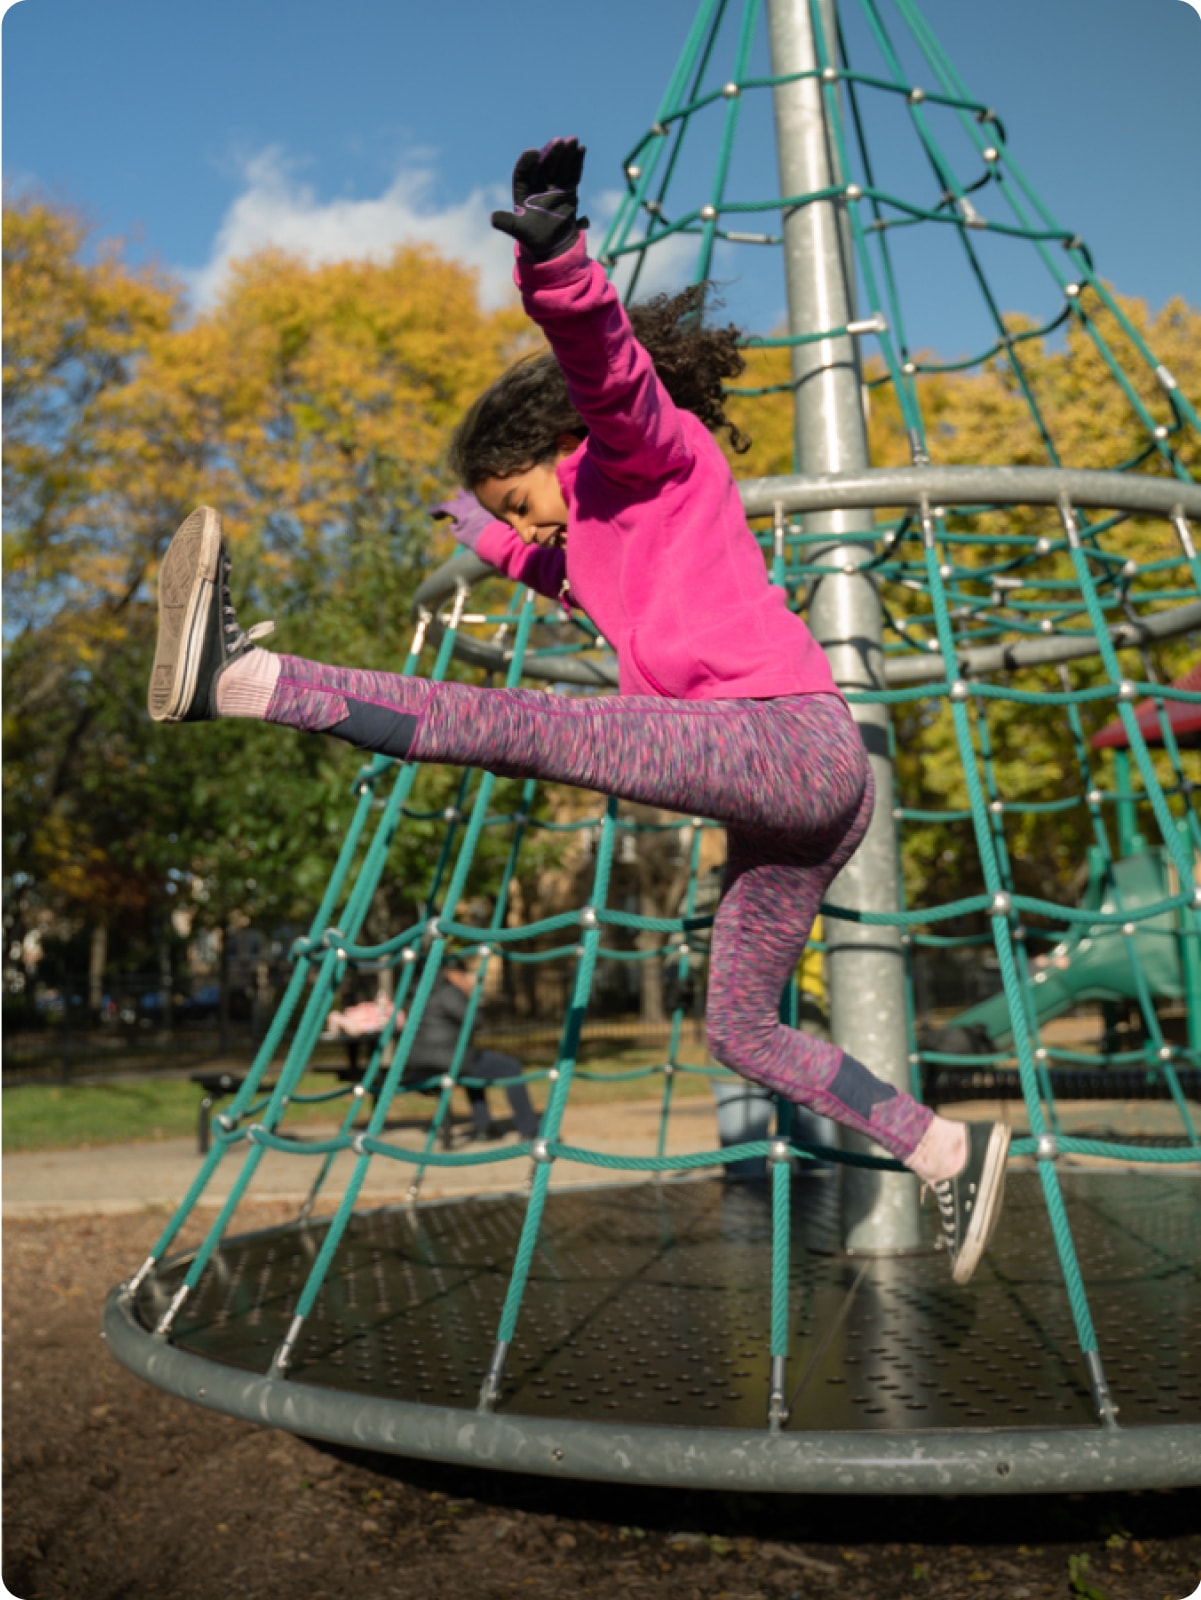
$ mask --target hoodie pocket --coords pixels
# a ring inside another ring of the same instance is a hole
[[[675,698],[672,694],[647,666],[640,650],[636,631],[631,631],[629,638],[629,648],[631,658],[639,674],[657,695],[667,698]]]

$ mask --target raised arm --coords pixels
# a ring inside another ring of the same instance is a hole
[[[575,140],[553,140],[540,151],[525,151],[513,174],[514,210],[494,213],[492,223],[517,241],[516,279],[528,315],[543,329],[566,379],[572,402],[589,429],[589,457],[605,475],[624,483],[653,482],[686,469],[691,459],[677,410],[657,376],[647,352],[638,344],[617,294],[599,266],[587,257],[580,231],[588,219],[577,219],[577,188],[585,153]]]

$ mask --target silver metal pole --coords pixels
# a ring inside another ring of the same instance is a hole
[[[826,979],[833,1039],[898,1090],[909,1085],[903,956],[899,930],[826,919]],[[840,570],[815,584],[808,619],[843,689],[883,688],[881,608],[873,580],[855,573],[867,556],[865,546],[840,543],[840,536],[865,527],[865,511],[835,510],[805,514],[804,530],[832,535],[820,558]],[[792,349],[797,468],[803,474],[860,472],[868,463],[860,370],[853,337],[845,335]],[[854,272],[842,199],[822,199],[787,210],[782,219],[790,332],[805,333],[844,326],[855,320]],[[886,707],[859,705],[854,712],[868,749],[876,784],[876,810],[865,841],[831,888],[831,901],[859,910],[895,910],[899,903],[899,871],[893,822],[894,792]],[[774,107],[782,195],[806,195],[844,183],[817,77],[776,85]],[[916,1179],[847,1168],[843,1174],[843,1237],[849,1251],[890,1253],[917,1248],[920,1242]],[[777,77],[821,68],[810,0],[767,0],[772,72]],[[829,65],[836,61],[836,0],[815,0]],[[844,1143],[859,1150],[878,1148],[844,1131]]]

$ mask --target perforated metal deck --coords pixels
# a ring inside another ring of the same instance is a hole
[[[716,1179],[554,1192],[547,1208],[498,1408],[498,1417],[622,1428],[767,1432],[770,1209],[764,1192]],[[1011,1173],[1003,1229],[971,1286],[956,1289],[939,1254],[859,1260],[832,1253],[833,1174],[816,1174],[796,1186],[787,1437],[848,1436],[866,1444],[882,1435],[1081,1430],[1100,1435],[1036,1173]],[[524,1208],[517,1195],[356,1215],[300,1341],[289,1381],[267,1380],[273,1390],[341,1395],[356,1416],[370,1397],[472,1416],[492,1349]],[[1201,1187],[1195,1176],[1066,1171],[1063,1184],[1101,1352],[1126,1439],[1170,1425],[1190,1428],[1201,1461]],[[171,1353],[261,1376],[283,1338],[325,1225],[318,1223],[227,1242],[174,1324]],[[181,1257],[147,1280],[128,1312],[132,1328],[150,1329],[187,1268]],[[175,1378],[164,1386],[196,1394]]]

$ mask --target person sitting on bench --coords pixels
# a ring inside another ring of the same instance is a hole
[[[361,1074],[359,1068],[359,1046],[365,1042],[371,1050],[392,1017],[392,1001],[386,993],[380,992],[375,999],[354,1004],[341,1011],[330,1011],[322,1039],[337,1039],[345,1043],[347,1052],[347,1076],[357,1081]],[[397,1014],[394,1028],[397,1035],[404,1024],[406,1014],[402,1011]]]
[[[454,1058],[475,979],[461,956],[448,958],[427,1002],[414,1037],[403,1079],[406,1085],[447,1072]],[[519,1059],[502,1053],[469,1045],[460,1070],[461,1078],[484,1080],[489,1083],[507,1079],[518,1079],[504,1086],[518,1134],[523,1140],[536,1137],[540,1121],[520,1076],[523,1070]],[[501,1137],[501,1129],[491,1119],[484,1087],[464,1085],[470,1101],[474,1138],[492,1139]]]

